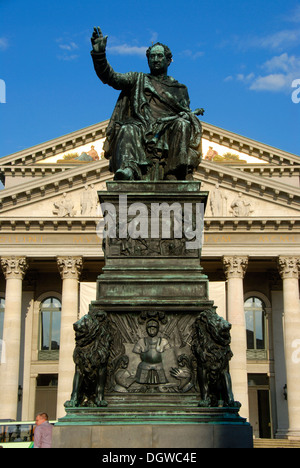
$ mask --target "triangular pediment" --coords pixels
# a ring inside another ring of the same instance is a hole
[[[205,158],[208,146],[212,146],[218,153],[222,155],[224,151],[239,155],[241,161],[248,159],[247,163],[256,163],[263,162],[275,165],[286,165],[290,166],[299,165],[299,156],[284,151],[237,134],[220,128],[202,121],[204,148],[204,158]],[[8,165],[21,165],[25,166],[37,164],[43,161],[51,164],[58,159],[69,153],[77,153],[81,154],[83,146],[86,150],[96,142],[103,141],[108,123],[108,120],[96,124],[24,150],[1,158],[0,163],[1,167]],[[98,154],[102,150],[98,147]]]
[[[300,199],[299,178],[299,157],[262,144],[203,122],[203,159],[195,175],[195,179],[203,181],[202,187],[210,192],[210,197],[206,217],[247,218],[273,216],[298,216]],[[0,172],[10,181],[0,193],[0,201],[1,217],[13,216],[70,217],[84,216],[81,199],[85,194],[85,187],[92,188],[94,193],[105,188],[105,181],[113,179],[108,169],[108,161],[103,158],[103,144],[108,120],[18,153],[2,158]],[[226,201],[222,210],[217,211],[212,200],[213,196]],[[64,215],[63,204],[73,206],[71,212]]]

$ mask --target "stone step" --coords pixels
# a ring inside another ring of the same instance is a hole
[[[254,439],[254,448],[300,448],[300,440],[279,439]]]

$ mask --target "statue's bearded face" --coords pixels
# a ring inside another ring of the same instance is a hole
[[[148,61],[151,74],[155,75],[159,75],[166,74],[170,63],[170,61],[166,58],[164,49],[161,45],[157,45],[153,47],[152,46],[149,56]]]

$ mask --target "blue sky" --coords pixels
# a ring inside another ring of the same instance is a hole
[[[108,58],[115,71],[148,71],[145,50],[154,40],[166,43],[173,51],[173,60],[168,73],[188,87],[192,108],[205,107],[203,121],[290,152],[300,155],[300,103],[292,102],[292,82],[300,77],[300,1],[292,0],[211,0],[154,0],[150,1],[138,0],[51,0],[0,0],[0,81],[6,85],[5,102],[0,102],[0,156],[7,155],[77,130],[109,118],[119,93],[101,83],[94,72],[90,55],[90,37],[94,26],[100,26],[108,39]],[[2,85],[0,100],[4,101]]]

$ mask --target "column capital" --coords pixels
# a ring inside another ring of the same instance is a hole
[[[60,274],[62,279],[74,279],[78,280],[80,276],[82,269],[83,264],[83,260],[81,256],[60,256],[62,257],[57,257],[57,263]]]
[[[280,275],[282,279],[290,278],[294,278],[298,279],[299,277],[300,259],[300,257],[294,256],[279,256],[277,260],[277,264],[279,272]]]
[[[248,256],[223,256],[223,266],[226,279],[235,278],[239,278],[243,279],[248,265]]]
[[[5,257],[1,257],[1,264],[2,270],[6,280],[11,278],[15,279],[19,279],[23,280],[23,279],[28,268],[28,263],[26,257],[22,256],[9,256]]]

